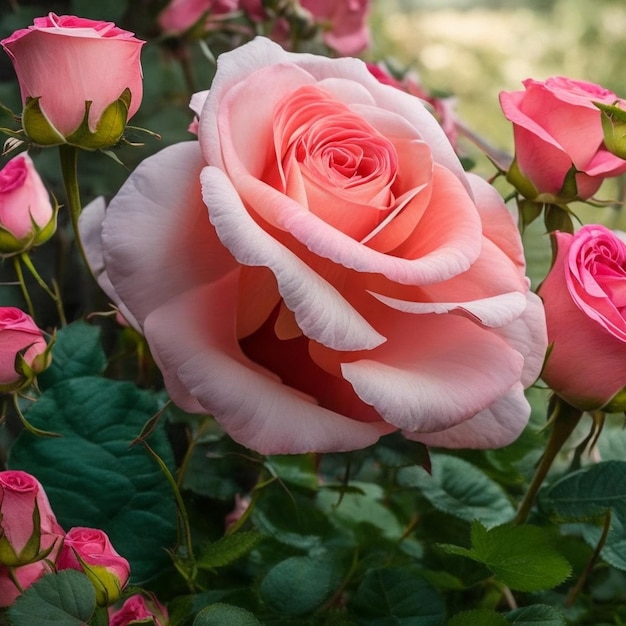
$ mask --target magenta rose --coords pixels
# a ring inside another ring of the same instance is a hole
[[[331,48],[340,54],[346,56],[356,55],[362,52],[369,46],[370,34],[367,21],[370,4],[369,0],[300,0],[300,4],[311,13],[317,23],[321,25],[324,32],[324,41]]]
[[[64,544],[57,561],[58,570],[73,569],[84,572],[93,584],[96,591],[96,601],[99,606],[107,606],[117,601],[130,576],[130,567],[128,561],[117,553],[106,533],[99,529],[80,527],[74,527],[69,530],[65,537]]]
[[[199,116],[199,139],[171,146],[143,162],[109,205],[98,243],[97,213],[104,213],[101,201],[91,205],[82,222],[101,284],[146,336],[173,400],[186,411],[212,414],[234,440],[263,453],[351,450],[367,446],[396,429],[428,444],[451,447],[498,447],[516,439],[530,414],[523,390],[539,373],[547,344],[541,301],[529,291],[520,238],[513,219],[495,189],[475,175],[466,174],[438,122],[416,97],[379,82],[360,60],[289,53],[262,37],[220,57],[216,76]]]
[[[24,104],[23,122],[26,132],[35,143],[53,145],[67,142],[92,149],[111,146],[119,141],[126,122],[138,111],[142,98],[142,74],[140,60],[141,47],[145,43],[112,23],[50,13],[47,17],[35,18],[33,26],[19,30],[0,42],[11,58],[17,75]],[[87,129],[80,128],[85,117]]]
[[[56,212],[51,203],[49,195],[31,159],[28,154],[21,154],[11,159],[0,171],[0,256],[20,253],[44,242],[52,236],[56,228]]]
[[[618,175],[626,172],[626,161],[609,152],[605,145],[600,111],[594,102],[613,104],[620,99],[612,92],[592,83],[560,77],[553,77],[544,82],[528,79],[523,82],[526,91],[500,92],[500,103],[506,118],[513,123],[515,151],[515,166],[520,171],[509,174],[510,179],[524,195],[534,200],[551,202],[590,198],[598,189],[605,178]],[[575,188],[571,185],[570,178],[574,174]]]
[[[31,381],[34,375],[43,371],[49,365],[49,353],[48,346],[41,331],[30,316],[17,307],[0,307],[0,393],[14,391]]]
[[[21,592],[10,577],[10,567],[23,589],[29,586],[46,573],[52,571],[51,563],[55,561],[65,533],[56,519],[42,485],[31,475],[19,470],[8,470],[0,472],[0,607],[10,605]]]
[[[553,236],[556,246],[556,260],[539,290],[545,306],[549,341],[552,345],[542,377],[554,391],[572,405],[583,410],[605,409],[623,411],[626,407],[622,392],[626,385],[626,317],[621,293],[626,289],[626,245],[623,234],[619,235],[600,225],[586,225],[574,235],[557,231]]]
[[[119,609],[109,608],[109,626],[126,626],[137,621],[153,619],[151,623],[155,626],[166,626],[169,622],[168,612],[165,606],[159,602],[153,594],[144,595],[140,594],[136,594],[127,599]]]

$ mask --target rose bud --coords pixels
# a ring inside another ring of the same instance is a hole
[[[22,121],[25,132],[35,144],[46,146],[66,143],[90,150],[111,147],[120,140],[127,122],[137,112],[142,99],[142,73],[139,54],[144,43],[131,33],[117,27],[112,23],[50,13],[45,17],[36,18],[33,25],[17,31],[0,42],[11,58],[18,78],[24,107]]]
[[[48,240],[55,233],[57,208],[51,204],[49,195],[29,155],[25,153],[12,158],[0,171],[0,256],[8,256],[22,253]]]
[[[605,145],[601,113],[596,103],[613,104],[620,99],[614,93],[596,84],[559,77],[553,77],[544,82],[528,79],[524,81],[525,91],[501,92],[500,103],[506,118],[513,123],[515,151],[515,159],[507,178],[525,197],[538,202],[552,202],[561,203],[590,198],[598,189],[604,179],[626,172],[626,161],[608,151]]]
[[[0,307],[0,393],[8,393],[16,391],[30,384],[36,375],[46,369],[50,362],[50,347],[46,342],[41,331],[30,316],[17,307]]]
[[[603,409],[610,412],[626,410],[626,318],[622,298],[626,285],[626,243],[614,232],[600,225],[586,225],[573,235],[557,231],[553,236],[556,247],[556,260],[538,292],[544,301],[548,332],[548,339],[551,344],[542,377],[553,390],[570,404],[582,410]]]
[[[168,610],[162,605],[153,594],[136,594],[127,599],[120,608],[116,610],[112,608],[109,609],[109,626],[125,626],[136,621],[143,622],[152,619],[153,626],[166,626],[169,622]]]
[[[30,474],[17,470],[0,471],[0,565],[11,568],[32,564],[45,558],[53,559],[52,555],[58,551],[64,532],[56,519],[42,485]]]
[[[65,541],[57,562],[58,570],[73,569],[84,572],[93,584],[96,591],[96,601],[99,606],[107,606],[117,601],[129,578],[130,568],[128,561],[117,553],[106,533],[99,529],[80,527],[74,527],[66,533]]]

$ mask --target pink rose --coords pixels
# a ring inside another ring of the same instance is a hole
[[[41,331],[30,316],[19,309],[14,307],[0,307],[0,393],[12,391],[20,387],[46,368],[49,364],[48,347]]]
[[[348,56],[359,54],[369,46],[370,36],[367,20],[370,4],[369,0],[300,0],[301,5],[311,13],[317,22],[321,24],[324,30],[324,39],[327,45],[341,55]]]
[[[610,153],[605,147],[600,111],[593,102],[612,104],[619,100],[615,94],[595,84],[561,77],[553,77],[544,82],[528,79],[524,81],[525,91],[501,92],[500,101],[505,117],[513,123],[517,173],[510,174],[511,181],[530,199],[541,201],[567,201],[590,198],[598,189],[605,178],[626,172],[626,161]],[[570,171],[575,172],[575,190],[567,177]]]
[[[96,601],[99,606],[107,606],[117,601],[130,576],[130,567],[128,561],[117,553],[106,533],[99,529],[80,527],[74,527],[66,533],[65,541],[57,562],[58,570],[73,569],[84,572],[94,585],[96,592]]]
[[[136,594],[127,599],[119,609],[109,608],[109,626],[125,626],[137,620],[145,620],[152,618],[154,622],[155,626],[166,626],[169,622],[168,610],[161,604],[153,594],[146,596],[140,594]]]
[[[142,74],[140,62],[140,52],[144,42],[109,22],[96,21],[72,16],[60,16],[50,13],[47,17],[35,18],[33,26],[19,30],[0,42],[11,58],[17,75],[24,104],[23,123],[26,131],[37,144],[50,145],[68,142],[93,148],[104,147],[117,143],[127,122],[138,110],[142,99]],[[88,111],[88,130],[96,135],[87,140],[79,128]],[[126,100],[122,108],[128,110],[121,123],[115,104],[119,99]],[[42,125],[46,120],[50,127],[43,131],[34,122]],[[33,124],[29,127],[29,114],[35,117]],[[108,123],[100,125],[104,115]],[[37,104],[44,118],[37,114]],[[97,132],[101,125],[101,135]]]
[[[437,121],[415,97],[377,81],[360,60],[289,53],[262,37],[219,58],[217,73],[199,117],[199,140],[173,145],[141,164],[109,205],[101,232],[105,264],[98,264],[100,280],[115,301],[126,306],[144,333],[174,401],[187,411],[211,413],[235,440],[265,454],[358,449],[374,443],[380,435],[400,429],[408,436],[436,446],[498,447],[512,441],[525,425],[530,411],[522,389],[537,377],[547,345],[541,301],[529,291],[520,238],[513,219],[496,191],[478,176],[466,174]]]
[[[11,159],[0,171],[0,256],[20,253],[44,242],[53,234],[56,228],[56,213],[50,201],[49,195],[31,159],[28,154],[21,154]]]
[[[172,0],[159,15],[158,20],[160,26],[163,31],[167,33],[182,33],[193,26],[205,15],[210,18],[211,15],[220,15],[236,11],[238,7],[238,0]]]
[[[621,295],[626,288],[626,245],[623,234],[617,234],[600,225],[586,225],[574,235],[557,231],[554,235],[557,251],[555,262],[539,290],[545,305],[549,341],[552,345],[542,376],[549,386],[569,403],[583,410],[599,409],[611,404],[607,410],[624,410],[623,398],[615,398],[626,386],[626,317]]]
[[[9,576],[9,568],[13,568],[22,587],[27,587],[50,570],[44,559],[54,562],[65,533],[57,522],[44,489],[37,479],[25,472],[17,470],[0,471],[0,606],[7,606],[12,603],[19,593]]]

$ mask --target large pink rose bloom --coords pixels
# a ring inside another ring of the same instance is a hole
[[[262,38],[219,57],[216,77],[199,116],[199,140],[175,145],[146,160],[130,177],[108,208],[102,231],[104,265],[97,260],[99,245],[93,212],[102,211],[102,202],[92,204],[82,222],[95,264],[112,298],[123,305],[145,334],[173,400],[186,411],[211,413],[235,440],[264,454],[351,450],[367,446],[396,429],[433,446],[499,447],[518,437],[530,412],[523,390],[539,373],[547,342],[540,300],[529,291],[520,239],[512,217],[493,187],[464,171],[437,121],[415,97],[379,82],[361,61],[290,53]]]
[[[572,405],[584,410],[603,408],[626,387],[626,322],[624,293],[626,293],[626,242],[615,233],[601,225],[586,225],[574,235],[558,232],[554,234],[557,250],[555,262],[539,291],[545,303],[549,340],[552,345],[542,377],[550,387]],[[609,407],[609,410],[624,410],[626,406],[621,396],[622,406]]]
[[[501,92],[500,101],[505,117],[513,123],[516,162],[524,181],[514,180],[528,197],[544,201],[586,199],[596,192],[605,178],[626,172],[626,161],[610,153],[605,147],[600,111],[593,102],[613,104],[620,99],[612,92],[596,84],[560,77],[553,77],[544,82],[528,79],[523,82],[525,91]],[[566,177],[573,167],[575,171],[576,194],[566,184]]]
[[[132,117],[139,108],[142,98],[142,74],[140,62],[140,51],[144,42],[134,37],[132,33],[116,27],[113,23],[91,20],[73,16],[60,16],[50,13],[47,17],[36,18],[32,26],[17,31],[0,43],[12,59],[18,79],[23,101],[29,98],[41,98],[39,104],[43,113],[56,131],[66,137],[78,129],[85,115],[85,102],[91,101],[88,118],[89,129],[94,133],[105,109],[119,98],[126,89],[130,89],[131,99],[127,118]]]

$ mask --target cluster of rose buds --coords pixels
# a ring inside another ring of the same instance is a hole
[[[95,528],[73,527],[66,533],[58,522],[42,485],[34,476],[19,470],[0,471],[0,607],[11,606],[23,591],[47,574],[68,569],[73,569],[84,573],[94,586],[97,606],[110,607],[110,624],[121,626],[135,619],[153,618],[158,626],[167,624],[167,611],[150,593],[145,596],[139,594],[129,597],[119,609],[112,606],[119,600],[130,576],[130,566],[127,560],[116,552],[105,532]]]

